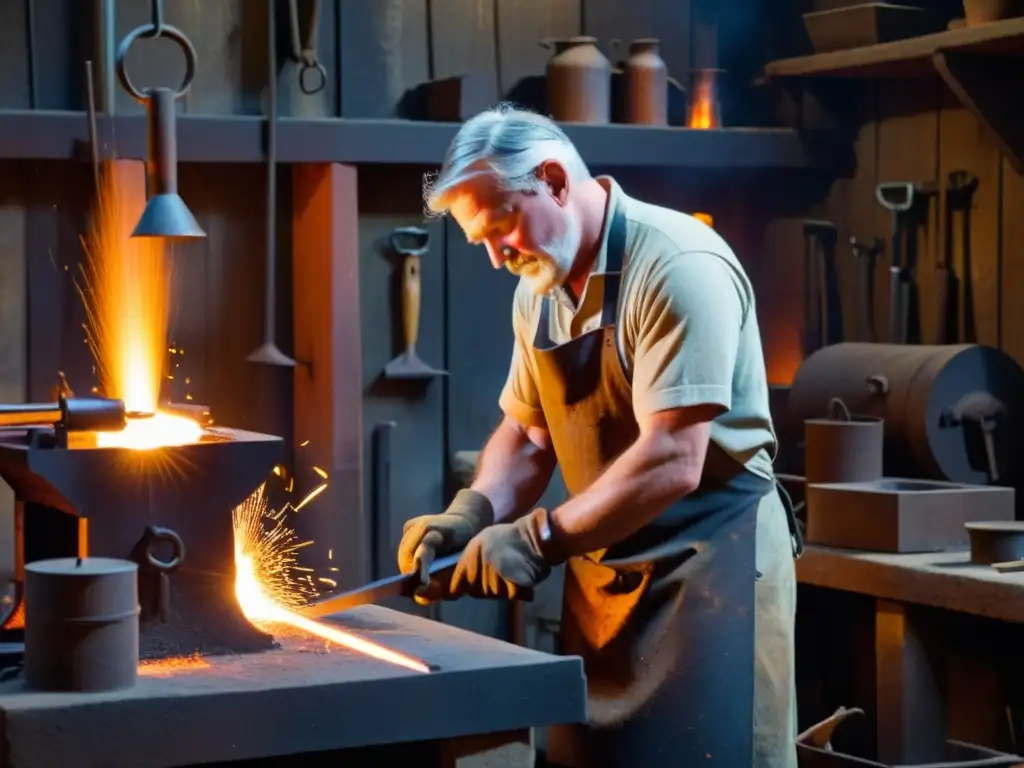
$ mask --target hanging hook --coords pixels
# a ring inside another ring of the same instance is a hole
[[[163,35],[165,29],[164,25],[163,0],[153,0],[151,4],[152,34],[146,36],[156,38]]]
[[[163,0],[153,0],[151,7],[151,23],[137,27],[128,33],[120,43],[115,60],[115,68],[122,86],[136,101],[146,104],[149,99],[149,90],[142,92],[132,83],[125,67],[125,58],[133,43],[139,38],[152,39],[163,37],[173,40],[181,48],[185,58],[186,70],[182,84],[174,94],[174,99],[180,99],[186,95],[195,77],[197,54],[194,46],[181,30],[164,22]]]
[[[316,94],[326,88],[327,72],[323,64],[319,62],[316,47],[320,7],[320,0],[313,0],[305,45],[302,44],[298,14],[298,0],[289,0],[289,8],[292,58],[302,65],[299,71],[299,85],[302,92],[308,95]]]

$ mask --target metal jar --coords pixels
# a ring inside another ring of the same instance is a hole
[[[965,523],[970,539],[971,562],[980,565],[990,565],[994,563],[1012,563],[1024,560],[1024,521],[979,521]]]
[[[600,50],[595,37],[580,36],[557,41],[556,51],[547,64],[547,104],[550,115],[555,121],[594,124],[608,124],[611,118],[611,63]]]
[[[870,416],[853,416],[841,399],[835,398],[831,401],[827,418],[807,419],[804,423],[804,475],[807,483],[838,483],[875,481],[883,476],[884,423],[882,419]]]
[[[884,475],[976,484],[1005,484],[1001,478],[1012,478],[1020,473],[1024,432],[1024,372],[1013,358],[994,348],[977,345],[944,345],[940,346],[856,343],[840,343],[817,350],[803,361],[791,384],[789,398],[789,429],[799,429],[806,419],[820,418],[833,398],[840,398],[852,412],[884,419]]]
[[[629,54],[624,67],[626,86],[626,122],[634,124],[657,125],[668,125],[668,69],[659,52],[661,42],[655,38],[643,38],[632,41],[629,46]]]
[[[66,558],[38,561],[25,565],[25,681],[29,689],[58,692],[100,692],[130,688],[136,683],[139,660],[139,607],[136,564],[130,561],[102,558]]]

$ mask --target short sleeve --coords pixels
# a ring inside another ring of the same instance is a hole
[[[523,297],[523,285],[519,286],[513,304],[512,322],[514,337],[514,342],[509,374],[499,399],[499,405],[503,413],[524,426],[545,427],[546,423],[536,382],[530,351],[532,347],[531,326],[527,311],[531,297]]]
[[[741,332],[746,312],[742,286],[728,262],[712,253],[681,253],[658,260],[637,286],[637,298],[629,312],[632,340],[632,380],[634,412],[638,419],[673,408],[713,405],[729,410],[732,404],[732,385]]]

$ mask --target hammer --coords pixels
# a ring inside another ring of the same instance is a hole
[[[18,404],[0,404],[0,427],[27,427],[50,425],[63,432],[118,431],[125,428],[127,416],[124,401],[117,399],[77,397],[67,397],[60,395],[57,402]]]

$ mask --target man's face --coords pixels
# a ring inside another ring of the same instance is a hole
[[[523,278],[535,294],[546,295],[563,283],[571,270],[580,246],[581,235],[577,220],[566,203],[566,190],[544,184],[536,192],[501,192],[491,177],[484,175],[471,180],[453,193],[449,210],[471,242],[484,244],[495,268],[505,267],[514,274]]]

